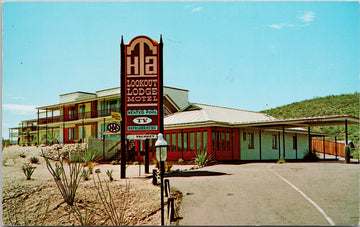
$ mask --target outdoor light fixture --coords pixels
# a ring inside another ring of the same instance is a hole
[[[168,146],[166,141],[164,140],[163,135],[164,134],[160,133],[158,134],[158,138],[155,144],[156,153],[156,157],[159,162],[164,161],[166,161],[167,157],[167,150]]]
[[[160,184],[161,190],[161,225],[164,225],[164,189],[163,185],[164,171],[164,161],[166,160],[167,156],[167,152],[168,146],[166,141],[164,140],[163,135],[164,134],[160,133],[158,134],[158,138],[155,144],[156,153],[156,157],[157,159],[160,163],[160,170],[161,186]]]

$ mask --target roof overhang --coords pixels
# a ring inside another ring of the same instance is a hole
[[[310,117],[302,118],[284,119],[280,119],[268,121],[255,122],[235,123],[234,126],[239,127],[262,127],[279,128],[286,127],[284,128],[293,127],[304,127],[321,126],[340,125],[344,125],[346,121],[348,125],[349,124],[359,124],[360,122],[358,118],[350,116],[340,115],[336,115],[332,116],[324,116]]]
[[[346,121],[348,125],[349,124],[359,124],[360,120],[356,117],[341,115],[335,115],[333,116],[322,116],[301,118],[285,119],[280,119],[263,121],[253,122],[244,122],[234,123],[224,122],[210,121],[192,122],[188,122],[173,124],[165,124],[165,129],[169,130],[174,129],[178,129],[190,127],[212,127],[216,126],[223,127],[248,128],[255,128],[267,130],[271,130],[278,131],[286,129],[286,132],[292,132],[296,133],[307,134],[308,132],[305,127],[319,126],[344,125]],[[331,136],[335,136],[335,134],[316,132],[311,132],[311,135],[320,137]]]

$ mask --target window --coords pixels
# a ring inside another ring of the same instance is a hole
[[[79,105],[79,109],[80,117],[84,117],[85,115],[85,105]]]
[[[75,107],[69,107],[68,112],[69,118],[74,118],[75,116]]]
[[[113,109],[111,108],[116,108],[117,102],[117,100],[112,100],[108,102],[109,108],[110,108]]]
[[[207,151],[208,147],[207,149],[207,131],[204,131],[203,134],[203,150],[206,151]]]
[[[216,132],[214,131],[212,131],[212,139],[213,149],[215,152],[216,148]]]
[[[222,147],[221,145],[221,150],[224,151],[226,150],[225,136],[225,132],[221,132],[221,143]]]
[[[195,133],[194,132],[190,132],[190,142],[189,140],[190,144],[190,151],[194,151],[195,149]]]
[[[296,150],[297,150],[297,136],[295,136],[297,135],[293,136],[293,149]]]
[[[246,141],[246,132],[243,132],[243,141]]]
[[[182,151],[183,146],[182,141],[182,133],[177,133],[177,149],[178,151]]]
[[[230,147],[230,132],[227,132],[226,135],[226,140],[227,150],[231,150]]]
[[[272,135],[272,149],[277,149],[278,148],[277,143],[277,135]]]
[[[196,132],[196,149],[197,151],[201,151],[201,140],[202,142],[201,137],[201,132]]]
[[[183,133],[184,145],[184,151],[187,151],[188,149],[188,133],[186,132]]]
[[[165,136],[165,139],[168,145],[170,145],[170,135],[168,132]]]
[[[69,138],[68,139],[70,140],[75,139],[74,134],[75,136],[74,130],[75,132],[75,128],[69,128],[69,132],[68,136]]]
[[[172,133],[171,136],[171,151],[176,151],[176,133]]]
[[[248,133],[249,142],[248,145],[248,149],[254,149],[254,133]]]
[[[80,138],[86,138],[86,126],[82,127],[82,126],[79,127],[80,133]]]

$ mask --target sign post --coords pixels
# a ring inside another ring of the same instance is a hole
[[[121,116],[122,120],[121,129],[121,178],[126,178],[125,170],[126,168],[126,150],[125,141],[129,136],[134,135],[144,138],[151,135],[157,135],[163,128],[163,116],[162,99],[163,95],[162,70],[162,64],[160,60],[160,48],[158,42],[145,36],[137,36],[130,41],[128,45],[124,45],[122,37],[121,44]],[[162,44],[162,37],[160,41]]]

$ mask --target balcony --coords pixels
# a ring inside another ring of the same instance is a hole
[[[39,118],[39,125],[55,123],[72,121],[85,119],[96,118],[104,117],[112,115],[111,114],[111,112],[120,112],[120,108],[118,106],[117,108],[113,108],[102,110],[98,110],[86,112],[82,112],[64,115],[52,116],[51,117]]]

